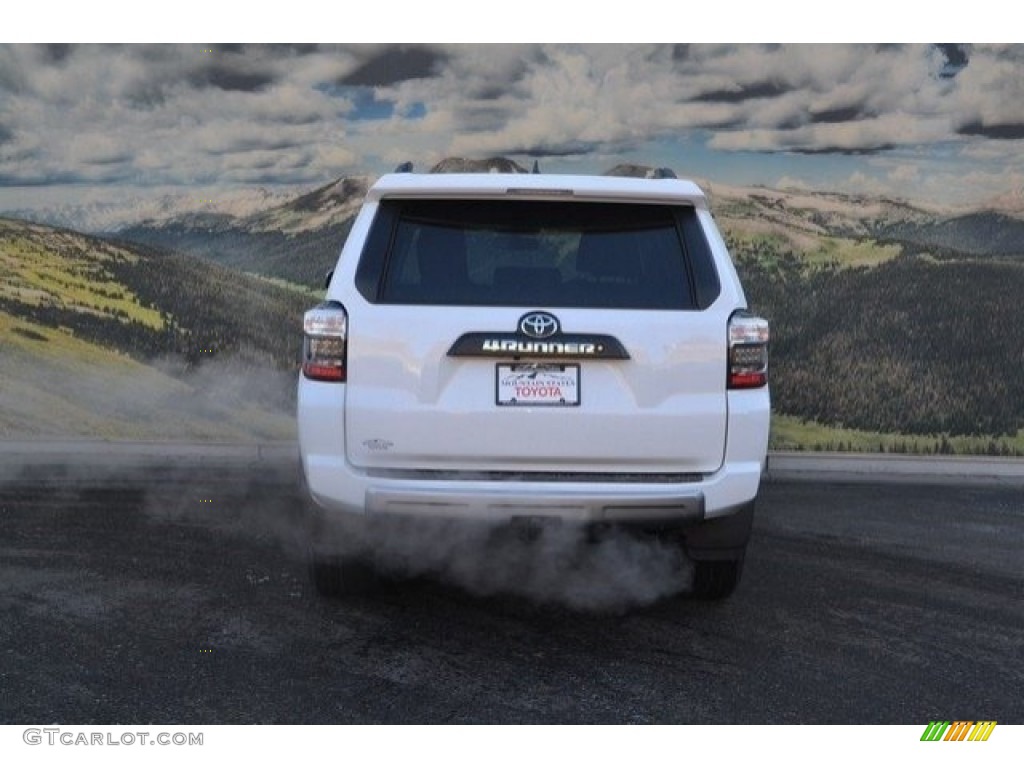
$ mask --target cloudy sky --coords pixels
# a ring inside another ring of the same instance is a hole
[[[174,190],[210,194],[239,187],[322,184],[344,174],[383,172],[408,159],[421,169],[446,156],[506,155],[551,172],[599,172],[622,160],[669,167],[714,182],[884,193],[922,202],[970,203],[1024,188],[1024,45],[752,45],[669,44],[133,45],[39,45],[20,43],[0,46],[0,210],[26,209],[71,201],[104,201],[113,196],[159,194]]]

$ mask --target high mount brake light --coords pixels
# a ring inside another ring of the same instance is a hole
[[[744,389],[759,388],[765,386],[768,380],[768,345],[770,337],[768,322],[761,318],[737,312],[730,320],[728,330],[728,388],[733,389]]]
[[[334,382],[345,382],[347,375],[346,361],[347,355],[347,314],[342,305],[336,302],[325,302],[305,313],[303,322],[304,336],[302,366],[303,376],[312,380]]]
[[[563,197],[571,197],[575,194],[572,189],[556,188],[513,188],[511,187],[506,189],[506,194],[517,196]]]

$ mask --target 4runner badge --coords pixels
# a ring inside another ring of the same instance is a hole
[[[586,359],[628,359],[629,355],[618,340],[606,334],[563,334],[559,320],[553,314],[543,311],[532,311],[520,317],[515,332],[467,333],[458,338],[449,350],[447,355],[458,357],[486,357],[519,359],[523,357]]]

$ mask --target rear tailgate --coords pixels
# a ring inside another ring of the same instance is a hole
[[[724,322],[713,313],[625,312],[570,309],[555,311],[565,334],[610,336],[620,341],[629,359],[596,359],[554,355],[450,355],[453,344],[466,334],[477,333],[499,337],[516,329],[522,309],[367,306],[352,314],[346,401],[346,440],[348,460],[357,467],[378,469],[650,473],[709,473],[718,468],[723,460],[726,422]]]

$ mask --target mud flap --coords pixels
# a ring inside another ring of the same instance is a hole
[[[755,505],[753,500],[733,514],[709,520],[699,525],[685,530],[684,534],[687,556],[696,561],[729,560],[742,559],[751,532]]]

